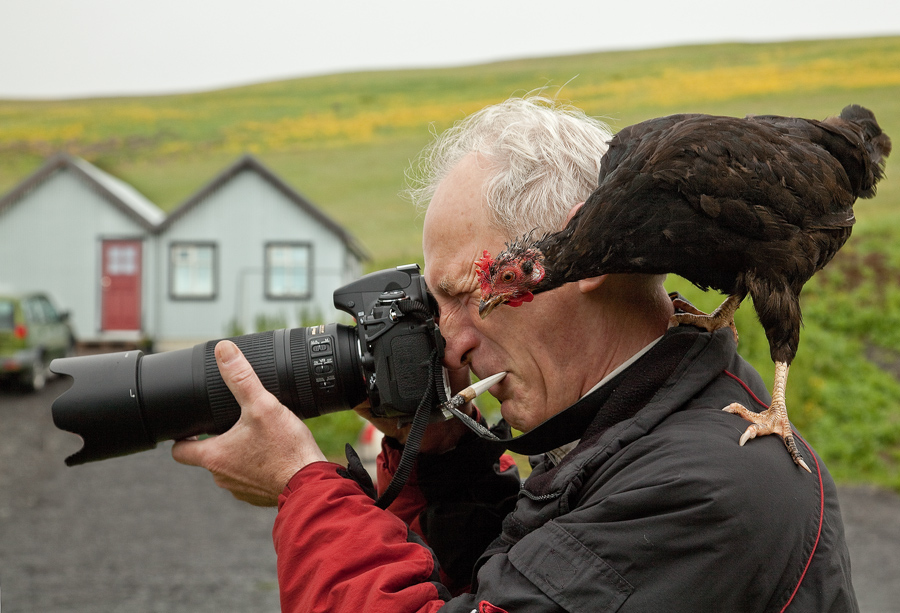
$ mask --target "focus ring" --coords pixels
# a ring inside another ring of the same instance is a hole
[[[302,418],[318,416],[319,412],[315,402],[310,378],[307,342],[307,328],[295,328],[290,331],[290,347],[291,363],[293,367],[293,379],[299,405],[293,408],[295,413]]]

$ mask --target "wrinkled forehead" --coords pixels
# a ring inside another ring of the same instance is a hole
[[[482,191],[487,171],[469,158],[465,158],[441,181],[426,211],[422,235],[422,251],[425,257],[425,269],[437,269],[426,275],[426,280],[430,283],[436,282],[435,273],[439,273],[440,277],[452,276],[457,277],[470,270],[484,249],[495,248],[497,234],[488,222]]]

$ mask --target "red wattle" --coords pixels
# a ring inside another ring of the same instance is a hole
[[[530,292],[528,292],[517,298],[509,300],[507,304],[514,307],[522,305],[525,302],[530,302],[534,299],[534,295]]]

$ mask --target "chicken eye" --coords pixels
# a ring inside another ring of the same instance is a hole
[[[508,283],[508,282],[512,282],[515,278],[515,274],[511,271],[505,271],[501,276],[501,280]]]

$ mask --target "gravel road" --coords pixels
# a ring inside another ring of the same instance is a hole
[[[151,452],[70,468],[62,460],[81,446],[78,438],[54,428],[49,409],[51,402],[67,385],[53,380],[42,394],[31,395],[0,387],[0,600],[4,613],[247,612],[262,613],[280,610],[271,533],[275,509],[259,509],[239,502],[215,486],[206,470],[177,465],[170,457],[170,442]],[[863,613],[900,613],[900,496],[866,487],[842,487],[840,493],[856,588]]]

